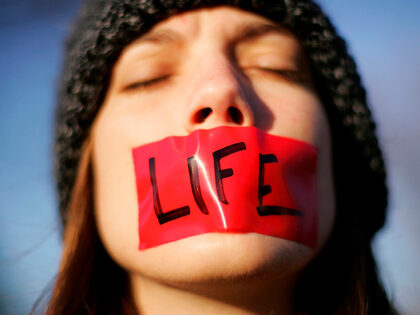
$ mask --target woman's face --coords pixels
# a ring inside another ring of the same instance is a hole
[[[257,275],[266,279],[294,278],[316,254],[328,237],[333,223],[334,211],[329,129],[325,113],[313,85],[307,59],[298,41],[289,31],[258,15],[227,7],[219,7],[188,12],[174,16],[158,24],[149,32],[125,48],[114,67],[106,97],[93,128],[93,149],[95,212],[99,233],[105,247],[114,260],[133,277],[146,277],[165,283],[191,285],[226,279],[244,279]],[[208,233],[179,240],[142,251],[138,250],[138,206],[132,148],[160,140],[169,136],[185,136],[198,129],[208,129],[223,125],[236,126],[254,126],[271,134],[302,140],[318,147],[318,208],[319,214],[317,247],[313,249],[299,243],[261,234]]]

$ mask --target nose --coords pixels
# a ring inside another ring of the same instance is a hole
[[[227,58],[221,57],[217,58],[213,56],[213,62],[206,62],[206,65],[198,67],[201,70],[196,74],[193,86],[194,90],[192,94],[191,101],[186,110],[185,121],[185,130],[190,133],[197,129],[209,129],[223,125],[238,126],[250,126],[254,125],[254,116],[252,108],[251,93],[251,86],[241,76],[238,70],[231,64]]]

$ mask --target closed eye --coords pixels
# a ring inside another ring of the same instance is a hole
[[[311,81],[310,80],[309,76],[301,72],[296,70],[282,69],[278,69],[261,67],[260,69],[267,72],[272,73],[294,83],[303,84],[307,84]]]
[[[155,85],[169,78],[171,76],[169,75],[165,75],[163,76],[162,76],[145,80],[135,82],[128,85],[122,90],[126,91],[130,91],[139,89],[143,89],[154,86]]]

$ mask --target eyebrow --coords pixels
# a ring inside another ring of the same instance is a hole
[[[255,23],[250,23],[239,26],[235,31],[234,42],[236,43],[254,39],[270,34],[270,33],[283,34],[287,33],[286,29],[285,29],[278,25],[258,22],[257,23],[253,22]]]
[[[147,42],[166,44],[166,43],[177,42],[182,40],[182,37],[180,33],[168,28],[161,28],[163,29],[154,30],[142,36],[135,41],[136,44]]]
[[[234,30],[233,34],[233,43],[237,43],[254,39],[272,33],[283,34],[288,32],[279,25],[257,22],[253,23],[241,24]],[[180,33],[169,28],[161,28],[163,29],[154,30],[144,35],[135,41],[136,44],[144,43],[149,42],[159,44],[168,44],[182,41],[184,36]]]

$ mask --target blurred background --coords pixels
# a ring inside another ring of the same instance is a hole
[[[61,248],[59,222],[56,209],[52,167],[52,157],[53,112],[57,80],[62,59],[63,41],[81,0],[0,0],[0,314],[27,314],[43,290],[48,288],[56,275]],[[319,0],[340,33],[347,39],[350,51],[355,58],[368,92],[368,97],[378,124],[378,131],[388,166],[388,180],[391,192],[388,223],[375,239],[374,247],[380,270],[389,294],[403,315],[420,314],[420,166],[420,99],[420,2],[413,0],[398,1],[384,0]]]

